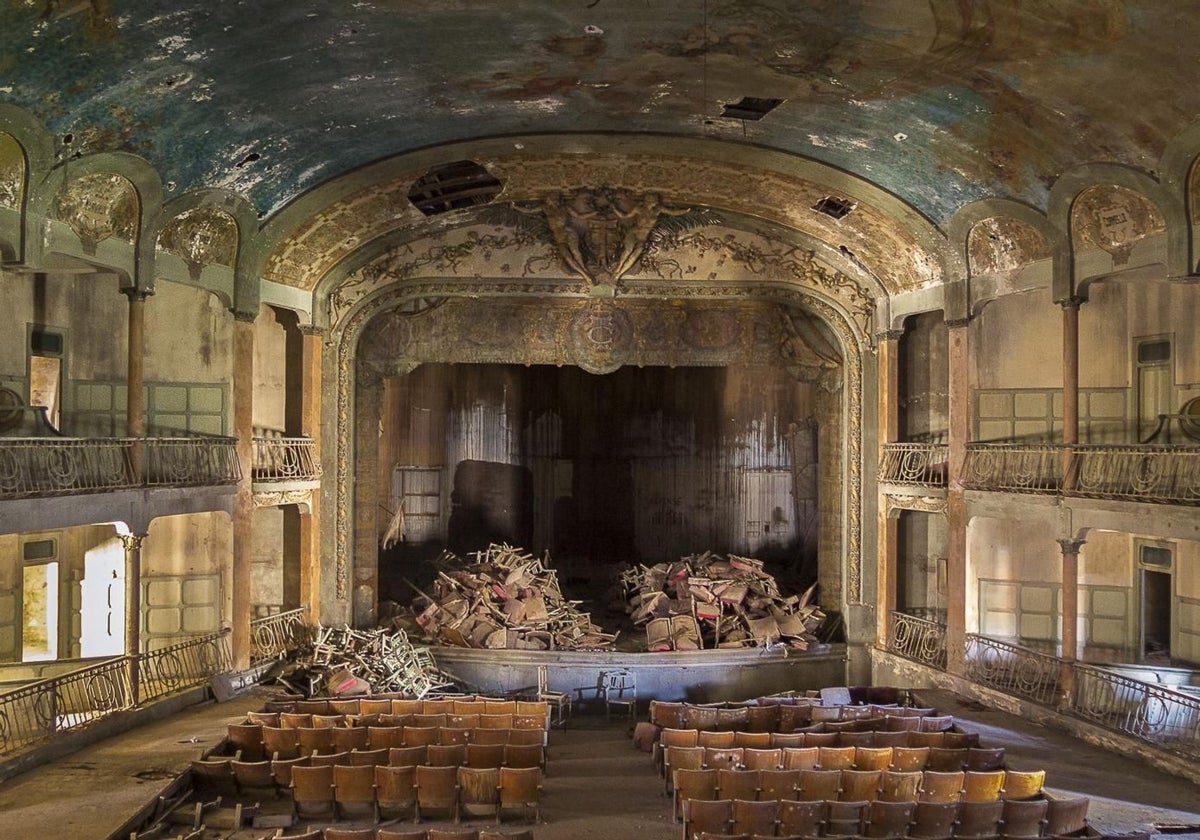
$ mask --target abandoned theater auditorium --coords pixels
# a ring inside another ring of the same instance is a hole
[[[448,838],[1102,836],[1200,830],[1200,99],[1195,62],[1200,13],[1173,0],[695,0],[173,2],[24,0],[0,7],[0,444],[0,833],[7,837],[383,840]]]

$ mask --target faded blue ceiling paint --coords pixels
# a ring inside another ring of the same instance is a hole
[[[1200,17],[1176,0],[972,0],[830,0],[741,2],[660,0],[454,2],[450,0],[195,2],[113,0],[116,36],[88,37],[86,12],[43,21],[41,3],[7,4],[0,11],[0,99],[30,108],[57,136],[74,136],[68,153],[125,150],[147,157],[168,184],[168,197],[199,186],[227,186],[244,193],[264,212],[271,212],[312,186],[374,160],[438,143],[517,133],[637,131],[716,137],[794,152],[854,172],[893,192],[938,222],[972,199],[1002,195],[1043,207],[1050,184],[1066,169],[1081,162],[1112,161],[1152,170],[1167,140],[1200,115],[1200,87],[1194,84],[1193,44],[1200,42]],[[720,119],[721,105],[746,95],[786,98],[785,104],[756,124]]]

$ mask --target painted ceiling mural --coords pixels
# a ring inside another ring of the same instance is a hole
[[[225,186],[246,194],[264,216],[321,182],[378,159],[429,146],[483,136],[554,132],[649,132],[721,139],[800,154],[863,176],[942,224],[960,206],[979,197],[1011,197],[1044,209],[1049,186],[1063,171],[1083,161],[1110,161],[1153,171],[1167,141],[1200,114],[1200,87],[1194,84],[1193,44],[1200,42],[1200,14],[1180,0],[726,0],[577,0],[489,3],[454,0],[89,0],[10,0],[0,6],[0,100],[30,109],[58,137],[60,157],[117,149],[142,155],[158,169],[166,183],[166,198],[200,186]],[[772,99],[783,101],[759,120],[738,118],[769,107]]]

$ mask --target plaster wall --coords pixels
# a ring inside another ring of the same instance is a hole
[[[232,612],[232,520],[225,513],[213,512],[164,517],[152,521],[143,548],[143,643],[147,650],[169,644],[184,636],[214,632],[229,623]]]
[[[257,429],[283,432],[287,430],[286,416],[287,400],[287,335],[274,310],[264,304],[255,323],[254,396],[252,425]]]
[[[267,615],[280,611],[285,603],[284,586],[284,539],[285,515],[282,507],[261,507],[255,509],[252,527],[251,596],[252,609],[256,617]]]
[[[902,611],[942,610],[946,608],[947,594],[945,588],[947,549],[947,520],[944,515],[910,511],[900,511],[898,525],[898,554],[900,566],[898,579],[897,608]]]
[[[905,323],[905,331],[900,343],[900,427],[901,439],[906,441],[945,442],[948,434],[948,332],[940,311],[913,316]]]

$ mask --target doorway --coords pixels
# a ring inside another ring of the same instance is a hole
[[[1172,574],[1143,568],[1140,572],[1141,578],[1141,617],[1140,650],[1142,659],[1169,660],[1171,651],[1172,600]]]

